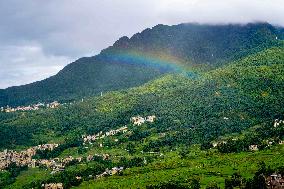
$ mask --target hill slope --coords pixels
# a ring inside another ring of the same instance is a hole
[[[0,113],[0,148],[26,148],[33,145],[55,142],[60,144],[57,150],[40,152],[35,158],[46,159],[53,157],[86,157],[96,154],[110,154],[110,160],[105,160],[97,157],[90,161],[73,162],[65,166],[65,170],[54,174],[50,174],[51,170],[43,167],[23,169],[12,168],[0,173],[0,186],[7,188],[39,188],[45,183],[63,182],[65,188],[78,185],[84,180],[79,188],[93,187],[98,188],[130,188],[157,188],[164,184],[177,184],[189,188],[193,179],[199,178],[203,188],[213,180],[223,187],[227,182],[223,180],[234,179],[236,172],[242,180],[242,186],[260,182],[256,180],[260,174],[269,175],[276,171],[283,173],[283,145],[275,145],[280,140],[284,140],[283,129],[283,124],[276,128],[272,126],[275,118],[283,119],[284,111],[283,105],[284,95],[284,46],[270,48],[213,70],[198,74],[195,78],[190,78],[180,74],[172,74],[160,77],[139,87],[113,92],[79,101],[70,105],[63,105],[56,109],[43,109],[32,112]],[[84,144],[80,134],[95,134],[101,131],[105,132],[122,127],[128,125],[128,132],[106,137]],[[158,119],[153,123],[148,123],[137,126],[130,123],[129,118],[138,115],[145,116],[154,114]],[[101,173],[107,168],[111,168],[117,166],[128,167],[119,175],[111,176],[93,180],[93,176]],[[200,149],[200,144],[204,148],[204,144],[214,141],[223,141],[226,137],[227,142],[214,149]],[[249,152],[242,147],[258,143],[260,148],[266,142],[268,146],[257,152]],[[256,164],[261,161],[265,161],[269,167],[258,169]],[[275,141],[271,145],[267,142],[271,140]],[[84,178],[78,182],[78,176]],[[229,138],[237,139],[229,141]]]
[[[136,34],[129,39],[128,37],[123,37],[116,42],[113,46],[104,50],[97,56],[86,58],[82,58],[67,66],[56,75],[45,80],[22,86],[9,88],[4,90],[0,90],[0,107],[8,105],[13,106],[34,103],[41,101],[47,102],[55,100],[64,101],[72,100],[87,96],[96,95],[102,92],[127,88],[140,85],[165,73],[184,70],[189,67],[194,70],[202,68],[214,67],[262,50],[278,44],[277,35],[280,39],[281,28],[277,28],[265,23],[255,23],[257,24],[237,25],[212,25],[182,24],[173,26],[157,25],[151,29],[147,29],[140,33]]]
[[[197,79],[193,79],[180,75],[168,75],[148,83],[140,87],[118,92],[111,92],[99,97],[94,97],[87,100],[53,110],[43,110],[32,112],[9,114],[1,114],[1,123],[0,144],[1,148],[23,145],[32,145],[67,136],[88,133],[92,134],[100,130],[107,130],[129,123],[129,118],[136,115],[148,115],[153,114],[159,117],[159,121],[156,126],[160,132],[175,131],[184,132],[190,143],[198,143],[204,140],[211,140],[226,133],[239,132],[244,129],[263,122],[270,121],[284,114],[283,104],[284,96],[284,73],[284,47],[275,47],[247,57],[239,61],[199,75]],[[230,121],[225,121],[223,117],[227,117]]]

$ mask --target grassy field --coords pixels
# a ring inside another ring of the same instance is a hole
[[[28,170],[21,172],[19,176],[17,177],[15,182],[11,185],[5,188],[10,189],[22,189],[24,185],[28,184],[32,182],[36,179],[43,179],[48,176],[49,176],[50,172],[42,169],[36,168],[29,168]]]
[[[84,181],[81,185],[73,188],[145,188],[149,185],[167,181],[178,181],[184,183],[188,183],[193,178],[199,178],[203,189],[209,183],[213,181],[218,183],[221,188],[224,188],[224,179],[237,172],[241,174],[243,178],[252,178],[258,167],[258,163],[262,161],[272,168],[276,168],[282,166],[284,161],[284,145],[278,145],[262,151],[252,152],[247,152],[223,154],[219,153],[216,149],[212,149],[205,151],[200,150],[200,145],[194,145],[190,147],[188,152],[184,158],[181,158],[179,154],[180,148],[173,151],[168,150],[162,151],[160,156],[155,155],[154,161],[142,167],[134,167],[124,170],[122,175],[118,175],[106,177],[96,180]],[[37,180],[43,180],[51,176],[49,171],[37,168],[30,168],[27,170],[21,172],[14,183],[6,188],[13,189],[19,189]],[[106,147],[101,148],[95,147],[90,147],[84,156],[87,154],[100,154],[107,153],[111,155],[111,159],[115,162],[119,160],[118,156],[127,158],[131,157],[125,150],[118,146],[110,149]],[[65,157],[70,155],[79,156],[77,152],[77,148],[70,148],[62,153],[60,157]],[[138,151],[133,155],[139,157],[152,156]],[[78,166],[87,166],[84,164],[79,164]],[[72,169],[78,167],[74,166],[69,168]]]
[[[226,154],[221,154],[213,150],[207,152],[199,150],[197,146],[191,148],[190,152],[185,159],[181,159],[178,155],[176,151],[167,153],[161,158],[154,162],[144,167],[131,168],[124,171],[122,176],[112,176],[94,181],[84,182],[78,187],[73,188],[144,188],[150,184],[172,180],[176,180],[186,182],[195,177],[200,178],[202,188],[212,181],[217,182],[220,187],[224,189],[224,182],[225,178],[231,176],[234,172],[239,172],[243,177],[248,178],[252,177],[257,169],[258,162],[264,161],[269,166],[275,168],[283,165],[284,157],[284,146],[276,146],[268,150],[257,152],[249,152]]]

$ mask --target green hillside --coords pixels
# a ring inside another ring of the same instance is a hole
[[[105,130],[129,123],[129,118],[138,115],[144,116],[155,114],[158,118],[157,129],[162,132],[168,130],[185,130],[190,137],[190,142],[194,143],[206,139],[210,139],[227,133],[238,132],[246,128],[261,122],[269,121],[283,114],[283,91],[284,81],[283,77],[284,67],[283,63],[284,57],[283,47],[272,48],[256,54],[247,57],[242,60],[209,72],[199,73],[198,77],[194,79],[181,75],[168,75],[148,83],[140,87],[122,91],[106,93],[101,97],[95,97],[70,105],[65,105],[58,109],[43,110],[32,112],[2,113],[0,140],[0,145],[2,149],[7,147],[11,148],[20,145],[31,145],[51,140],[56,137],[88,132],[91,133],[101,130]],[[228,117],[231,121],[224,121],[223,117]]]
[[[208,70],[265,49],[278,45],[282,35],[282,28],[278,28],[266,23],[254,23],[256,24],[238,25],[213,25],[183,24],[171,26],[159,25],[136,34],[130,38],[123,37],[113,44],[114,45],[102,51],[99,55],[92,57],[82,58],[68,65],[56,75],[44,80],[26,85],[17,87],[11,87],[4,90],[0,90],[0,107],[8,105],[13,106],[42,102],[59,101],[70,101],[84,97],[96,95],[102,92],[125,89],[143,84],[166,73],[173,72],[179,72],[183,69],[189,67],[195,70]]]
[[[229,63],[206,67],[199,67],[197,61],[176,74],[176,66],[164,68],[162,75],[154,74],[157,78],[137,87],[103,93],[103,95],[90,97],[70,103],[63,104],[57,108],[49,108],[32,111],[19,111],[11,113],[0,112],[0,150],[11,149],[19,150],[40,144],[51,143],[61,144],[52,151],[38,151],[33,158],[40,159],[65,158],[71,156],[75,158],[83,157],[81,162],[72,161],[66,166],[65,170],[51,175],[51,169],[41,166],[35,168],[19,167],[13,164],[4,171],[0,171],[0,188],[41,188],[43,183],[62,182],[65,188],[178,188],[197,188],[198,184],[203,188],[216,184],[222,188],[227,187],[257,189],[265,176],[276,172],[284,174],[283,161],[283,145],[279,144],[284,138],[284,127],[282,122],[277,128],[273,126],[275,119],[283,120],[284,116],[284,46],[283,41],[277,41],[276,45],[254,53],[250,52],[246,56],[239,59],[234,58]],[[109,136],[90,143],[83,143],[82,135],[92,135],[120,128],[126,125],[129,131]],[[130,118],[134,116],[145,116],[154,115],[158,118],[152,123],[147,122],[137,127],[131,123]],[[94,176],[102,173],[106,168],[110,169],[114,167],[122,167],[127,168],[117,175],[104,177],[94,180]],[[258,145],[258,151],[253,152],[249,150],[250,145]],[[150,66],[143,67],[143,59],[139,59],[138,64],[146,69]],[[87,156],[98,154],[91,160],[87,160]],[[102,158],[102,154],[110,154],[108,159]],[[215,148],[211,145],[215,142],[220,142]],[[114,57],[105,55],[109,60]],[[115,69],[111,65],[108,69]],[[74,72],[70,71],[70,78]],[[156,64],[152,67],[157,68]]]

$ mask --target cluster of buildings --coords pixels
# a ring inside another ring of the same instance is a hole
[[[92,142],[96,141],[96,140],[105,138],[106,137],[115,135],[119,133],[124,133],[128,131],[128,127],[126,126],[124,126],[120,128],[115,130],[111,130],[107,132],[103,133],[101,130],[99,133],[92,135],[82,135],[83,140],[84,142],[83,144],[89,143],[92,144]]]
[[[257,151],[259,150],[259,146],[255,144],[253,144],[249,146],[249,150],[252,151]],[[213,142],[212,145],[214,148],[218,146],[219,145],[228,143],[225,141],[221,141],[219,142]],[[265,141],[267,146],[271,146],[274,142],[275,141],[271,141],[267,140]],[[279,145],[283,145],[284,143],[284,141],[282,140],[278,142]],[[238,140],[236,139],[231,139],[234,140]]]
[[[250,145],[249,148],[250,151],[257,151],[258,149],[258,145]]]
[[[11,150],[5,150],[2,152],[0,152],[0,170],[3,170],[7,168],[11,163],[16,163],[17,166],[26,166],[34,168],[34,167],[43,166],[52,170],[51,174],[53,174],[64,170],[66,165],[71,162],[74,161],[80,162],[83,161],[83,157],[79,157],[75,158],[71,156],[64,158],[42,159],[33,159],[33,156],[36,155],[37,150],[52,150],[59,146],[58,144],[42,144],[44,145],[39,145],[20,152],[18,152]],[[90,155],[86,157],[86,161],[91,161],[93,160],[95,156],[102,157],[103,160],[108,160],[110,156],[109,154],[105,154],[99,155],[100,154],[96,154],[94,155]]]
[[[42,188],[47,189],[63,189],[63,184],[61,183],[49,183],[47,184],[42,184]]]
[[[14,108],[7,106],[6,108],[2,107],[1,108],[1,112],[7,112],[5,113],[20,111],[24,111],[39,110],[39,109],[44,107],[46,106],[42,103],[38,103],[38,104],[26,106],[19,106]]]
[[[1,107],[0,110],[2,112],[10,113],[11,112],[22,111],[26,111],[39,110],[41,108],[55,108],[61,105],[60,104],[60,103],[56,101],[46,104],[42,103],[40,103],[27,106],[20,106],[13,108],[8,106],[6,107]]]
[[[1,152],[0,153],[0,170],[2,170],[6,168],[12,163],[16,163],[16,165],[21,166],[25,166],[34,167],[37,162],[37,160],[31,158],[36,154],[37,150],[52,150],[57,147],[58,147],[58,144],[42,144],[44,145],[40,145],[29,148],[26,150],[25,150],[18,152],[11,150],[7,150],[7,149]]]
[[[139,126],[146,122],[148,122],[152,123],[156,120],[156,116],[154,115],[150,116],[148,116],[144,118],[140,116],[133,117],[129,120],[134,124],[132,125],[137,125]]]
[[[257,151],[258,149],[258,145],[250,145],[249,148],[250,151]],[[276,142],[274,141],[267,141],[269,140],[265,141],[266,142],[266,146],[268,147],[272,145],[274,145],[272,144]],[[279,145],[283,145],[284,143],[284,141],[282,140],[278,142]]]
[[[103,155],[97,154],[93,154],[95,155],[89,155],[86,157],[86,161],[90,161],[94,160],[95,157],[100,157],[104,160],[108,160],[110,157],[110,155],[108,154],[101,154]]]
[[[107,176],[110,176],[118,174],[124,170],[124,168],[122,167],[113,167],[112,169],[108,169],[108,168],[102,173],[98,175],[92,176],[94,175],[89,175],[89,178],[99,179]],[[47,189],[63,189],[63,184],[61,183],[48,183],[46,184],[42,184],[42,188]],[[79,176],[76,176],[77,181],[78,180],[80,180],[83,178]]]
[[[275,118],[274,125],[275,129],[277,127],[281,125],[279,124],[283,124],[284,126],[284,120],[276,119]]]
[[[118,174],[123,171],[124,168],[122,167],[113,167],[112,169],[108,169],[108,168],[102,173],[98,175],[95,176],[95,179],[98,179],[106,176],[110,176]]]
[[[49,160],[44,159],[38,160],[36,162],[35,166],[39,166],[41,165],[53,170],[52,171],[51,174],[58,173],[56,172],[64,171],[66,165],[71,162],[73,161],[82,162],[83,160],[86,161],[90,161],[94,160],[94,157],[100,157],[104,160],[108,160],[110,157],[110,155],[109,154],[105,154],[99,155],[101,154],[97,154],[93,155],[89,155],[85,158],[81,157],[73,158],[75,157],[71,156],[64,158],[56,158]]]
[[[218,146],[219,145],[228,143],[225,141],[221,141],[219,142],[213,142],[212,145],[214,148]]]
[[[263,142],[267,145],[265,146],[270,146],[276,143],[280,144],[278,145],[282,145],[284,144],[284,140],[276,141],[275,141],[272,139],[264,141]],[[273,127],[276,128],[282,125],[284,126],[284,120],[276,119],[274,121]],[[259,146],[255,144],[253,144],[249,146],[249,150],[252,151],[257,151],[259,150]],[[228,142],[226,141],[220,141],[218,142],[214,142],[212,143],[213,147],[217,147],[218,145],[225,144]],[[235,138],[234,138],[231,140],[239,140]],[[225,120],[225,117],[224,118]]]
[[[106,137],[115,135],[119,133],[124,133],[128,131],[128,127],[126,126],[124,126],[120,128],[115,130],[111,130],[107,132],[103,133],[101,130],[99,133],[92,135],[82,135],[82,136],[84,143],[83,142],[84,146],[86,143],[92,144],[92,142],[94,142],[99,139],[102,139]],[[152,123],[156,120],[156,116],[154,115],[150,116],[148,116],[144,118],[139,116],[135,117],[133,117],[129,120],[134,124],[132,125],[138,125],[138,126],[146,122],[148,122]],[[102,144],[100,144],[101,146],[102,148]]]
[[[273,189],[284,189],[284,178],[280,175],[282,174],[280,174],[275,173],[271,175],[266,178],[266,182],[268,187],[266,188]]]
[[[75,161],[81,162],[83,160],[82,157],[75,158],[71,156],[64,158],[59,158],[49,159],[51,160],[44,159],[36,160],[34,165],[33,166],[33,167],[40,166],[45,166],[47,168],[52,169],[52,170],[51,174],[58,173],[56,172],[64,171],[66,165],[72,161],[77,160]]]

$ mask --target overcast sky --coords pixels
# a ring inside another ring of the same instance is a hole
[[[11,86],[24,84],[43,79],[55,74],[66,65],[80,57],[98,54],[101,50],[111,45],[120,37],[126,35],[130,38],[134,33],[139,32],[148,27],[152,27],[157,24],[166,24],[170,25],[188,22],[213,23],[245,23],[255,21],[265,21],[275,24],[284,26],[284,11],[283,0],[0,0],[0,88],[5,88]]]

